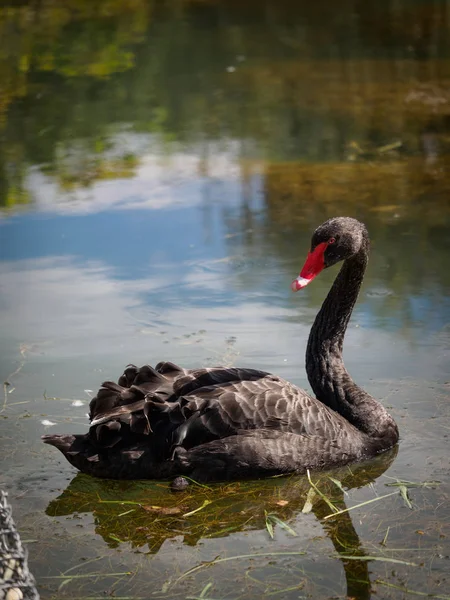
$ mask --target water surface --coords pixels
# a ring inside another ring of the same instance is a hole
[[[342,2],[337,9],[322,1],[304,7],[292,2],[164,2],[103,0],[94,6],[80,1],[28,3],[0,10],[0,373],[5,385],[0,410],[1,488],[7,489],[23,539],[29,541],[30,563],[43,598],[282,598],[415,598],[419,593],[447,599],[449,562],[450,302],[450,177],[450,51],[447,2]],[[40,443],[42,433],[86,432],[88,400],[104,379],[117,379],[125,365],[170,360],[183,366],[240,365],[270,370],[309,390],[304,369],[304,354],[309,328],[336,273],[332,268],[299,294],[290,293],[290,283],[304,261],[313,229],[329,216],[348,215],[365,221],[373,242],[367,276],[345,340],[345,363],[356,380],[389,408],[401,428],[400,447],[366,464],[313,476],[313,482],[339,510],[382,498],[329,519],[332,509],[304,477],[191,488],[178,496],[170,493],[167,482],[108,482],[79,475],[55,450]],[[409,502],[399,492],[398,481],[409,482]]]

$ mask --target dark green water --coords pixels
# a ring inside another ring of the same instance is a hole
[[[104,0],[55,2],[44,0],[0,6],[0,375],[5,384],[0,405],[0,486],[8,492],[42,598],[202,598],[206,600],[329,598],[450,598],[450,461],[450,267],[450,2],[314,2],[265,2]],[[53,449],[39,442],[43,432],[85,432],[88,400],[104,379],[116,379],[126,364],[170,360],[183,365],[242,365],[270,370],[308,389],[303,357],[309,328],[337,271],[326,272],[304,291],[293,296],[289,285],[303,263],[313,229],[327,217],[346,214],[364,220],[372,237],[372,255],[363,289],[345,340],[346,365],[356,380],[390,409],[402,431],[399,448],[369,463],[312,478],[339,510],[392,494],[329,519],[332,508],[316,493],[310,511],[302,512],[310,486],[306,478],[285,478],[192,489],[177,496],[170,493],[166,482],[106,482],[80,475]],[[410,507],[393,484],[398,480],[419,484],[409,488]],[[327,475],[342,482],[346,495]]]

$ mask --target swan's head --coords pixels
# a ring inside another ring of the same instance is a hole
[[[359,252],[364,244],[367,248],[368,242],[368,234],[365,226],[357,220],[349,217],[336,217],[328,220],[318,227],[313,234],[311,242],[311,248],[304,265],[298,277],[292,282],[291,287],[293,291],[298,291],[307,285],[324,269],[353,256]]]

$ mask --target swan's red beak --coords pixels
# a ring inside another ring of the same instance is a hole
[[[305,263],[298,277],[292,282],[291,287],[292,291],[297,291],[303,288],[311,282],[325,267],[324,253],[328,245],[325,241],[317,245],[313,252],[309,252]]]

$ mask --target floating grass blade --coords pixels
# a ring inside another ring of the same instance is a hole
[[[208,591],[212,586],[213,585],[212,582],[207,583],[200,594],[200,598],[204,598],[206,595],[206,594]]]
[[[216,558],[211,561],[206,561],[190,569],[177,578],[173,583],[167,582],[163,585],[164,590],[167,591],[172,587],[187,577],[198,571],[215,565],[220,563],[251,558],[285,556],[303,556],[308,553],[301,551],[281,551],[279,552],[268,552],[244,554],[240,555],[222,558]]]
[[[124,543],[125,542],[116,536],[112,534],[109,534],[109,538],[120,543]]]
[[[68,576],[68,573],[77,569],[85,566],[94,562],[96,562],[105,558],[105,556],[98,556],[75,565],[63,572],[63,574]]]
[[[271,539],[274,539],[274,531],[272,523],[270,519],[270,516],[265,513],[265,522],[266,528],[268,532]]]
[[[450,600],[450,595],[444,595],[434,594],[430,592],[423,592],[412,590],[403,586],[396,585],[379,579],[376,579],[374,583],[379,585],[383,585],[392,588],[400,590],[405,594],[409,594],[428,597],[429,598],[433,598],[441,600]]]
[[[307,494],[304,506],[303,505],[302,512],[303,514],[307,514],[310,513],[313,507],[313,500],[316,495],[316,492],[314,488],[310,487]]]
[[[440,481],[434,480],[422,482],[413,482],[405,480],[400,480],[396,479],[389,483],[385,483],[385,486],[390,487],[397,486],[404,486],[408,488],[425,487],[425,488],[432,487],[438,487],[441,483]],[[385,475],[385,477],[390,478],[390,476]]]
[[[188,596],[187,595],[186,600],[211,600],[213,599],[208,599],[206,595],[209,589],[213,586],[213,582],[208,582],[204,587],[202,591],[199,596]]]
[[[61,581],[63,582],[59,585],[58,590],[59,591],[64,587],[70,583],[71,583],[72,579],[71,577]]]
[[[328,480],[329,479],[342,491],[344,495],[348,495],[348,492],[343,488],[342,483],[338,480],[330,476],[328,476]]]
[[[323,520],[327,520],[328,519],[353,510],[381,500],[394,495],[397,495],[397,492],[392,492],[392,493],[377,497],[359,504],[353,506],[333,513],[328,515],[323,518]]]
[[[134,501],[120,500],[103,500],[100,498],[98,498],[98,502],[102,504],[109,504],[132,505],[141,506],[141,502]]]
[[[266,517],[266,521],[268,519],[272,521],[278,525],[294,537],[297,537],[298,534],[285,522],[280,519],[280,518],[273,514],[267,514]]]
[[[268,597],[270,596],[274,596],[288,592],[298,590],[300,590],[304,588],[304,582],[300,582],[302,583],[282,589],[269,592],[268,592],[264,595]],[[302,596],[298,596],[298,598],[304,597]]]
[[[127,575],[133,575],[134,573],[132,570],[127,572],[123,572],[101,573],[93,573],[87,574],[73,575],[43,576],[42,579],[82,579],[95,577],[99,578],[112,577]]]
[[[326,495],[321,492],[316,485],[312,482],[309,469],[307,469],[307,475],[309,483],[310,483],[311,487],[313,487],[317,494],[321,497],[334,513],[338,514],[340,512],[336,506],[328,499]]]
[[[416,563],[411,562],[393,558],[381,556],[366,556],[338,554],[333,557],[344,560],[365,561],[369,562],[370,561],[386,562],[391,563],[417,567],[420,566]]]
[[[131,513],[135,511],[137,509],[131,509],[129,510],[119,514],[118,517],[121,517]]]
[[[386,544],[390,529],[390,527],[388,526],[384,537],[381,543],[381,545],[385,546]]]
[[[400,495],[401,495],[405,503],[408,507],[408,508],[413,509],[413,506],[409,498],[408,494],[408,490],[406,486],[404,485],[400,485],[399,488]]]
[[[211,500],[206,499],[201,506],[196,509],[184,514],[183,513],[183,517],[188,517],[202,510],[212,502]]]

